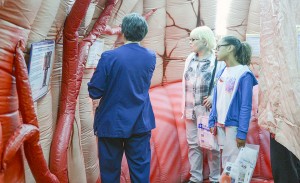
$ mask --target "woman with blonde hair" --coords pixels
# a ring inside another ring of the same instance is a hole
[[[200,148],[198,140],[197,118],[195,113],[196,108],[202,110],[209,110],[211,107],[212,96],[210,96],[210,90],[209,92],[210,85],[214,78],[213,76],[214,70],[219,70],[222,66],[215,61],[214,49],[216,45],[216,42],[213,31],[207,26],[201,26],[192,30],[190,34],[190,45],[192,52],[186,59],[182,82],[183,84],[182,112],[185,119],[187,140],[189,148],[188,156],[191,167],[190,172],[191,175],[189,183],[203,182],[203,150]],[[220,175],[220,152],[215,150],[207,150],[208,156],[208,161],[210,169],[210,173],[209,178],[211,182],[217,182]]]

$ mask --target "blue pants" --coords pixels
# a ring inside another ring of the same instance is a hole
[[[150,183],[149,176],[150,178],[150,168],[151,154],[150,143],[151,131],[145,133],[132,135],[128,138],[111,138],[99,137],[98,140],[100,172],[101,172],[101,183],[120,183],[121,165],[122,158],[124,152],[127,159],[129,169],[130,173],[131,183]]]

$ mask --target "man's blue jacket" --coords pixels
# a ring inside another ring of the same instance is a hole
[[[155,128],[155,120],[149,96],[149,90],[154,69],[155,69],[156,60],[156,56],[154,52],[141,46],[137,43],[129,43],[113,50],[107,51],[102,54],[96,69],[88,85],[89,96],[93,99],[101,99],[95,113],[94,126],[94,132],[99,137],[126,138],[130,137],[133,134],[143,133]]]

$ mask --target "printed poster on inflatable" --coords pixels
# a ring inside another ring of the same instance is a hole
[[[260,58],[260,34],[246,34],[246,42],[251,46],[252,50],[252,57],[255,57]]]
[[[86,68],[96,68],[97,66],[102,53],[103,53],[104,47],[104,40],[102,39],[97,39],[92,45],[90,48],[88,55],[87,63],[86,64]]]
[[[300,25],[298,25],[296,26],[297,34],[297,38],[298,52],[298,60],[300,65]]]
[[[47,93],[50,79],[50,76],[52,71],[54,55],[55,46],[55,42],[52,40],[47,40],[45,41],[38,42],[36,43],[32,43],[30,53],[30,57],[28,67],[30,86],[31,86],[33,101],[36,101]]]

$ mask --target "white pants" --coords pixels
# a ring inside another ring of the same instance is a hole
[[[217,137],[219,146],[223,149],[222,154],[222,168],[225,168],[226,162],[233,162],[235,161],[237,157],[239,152],[239,147],[238,149],[236,139],[237,131],[237,127],[233,126],[225,127],[219,127],[218,125],[217,130]]]
[[[196,182],[202,182],[203,180],[203,152],[201,148],[202,147],[199,147],[197,132],[197,124],[195,120],[192,120],[186,119],[186,132],[187,140],[189,147],[189,149],[188,156],[191,167],[190,172],[191,176],[190,180]],[[218,151],[213,151],[207,150],[207,154],[209,167],[210,171],[209,180],[212,181],[218,181],[220,176],[220,152]]]

